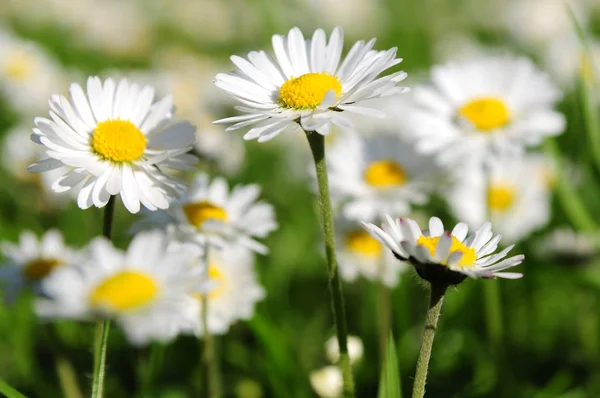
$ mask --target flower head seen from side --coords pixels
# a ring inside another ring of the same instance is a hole
[[[332,146],[328,154],[329,178],[332,196],[343,201],[341,211],[345,217],[356,220],[360,219],[373,221],[385,214],[405,214],[410,212],[412,205],[421,205],[427,203],[430,193],[436,188],[435,179],[440,173],[431,157],[416,152],[413,145],[397,134],[381,133],[367,136],[351,133],[345,134],[344,139]]]
[[[5,266],[0,268],[0,284],[6,289],[7,301],[12,301],[22,289],[30,287],[37,291],[41,282],[47,278],[59,269],[78,262],[82,258],[78,251],[65,245],[61,231],[56,230],[49,230],[39,239],[30,231],[23,231],[17,244],[2,242],[0,249],[5,258]]]
[[[466,224],[460,223],[455,226],[451,232],[445,231],[442,221],[435,216],[430,219],[428,229],[421,230],[414,220],[407,218],[401,218],[394,220],[388,215],[382,229],[370,223],[363,223],[363,227],[373,236],[388,247],[398,259],[411,261],[420,277],[434,284],[455,285],[460,283],[468,277],[475,278],[493,278],[497,277],[511,279],[521,278],[523,274],[502,271],[520,264],[524,260],[524,255],[517,255],[509,258],[505,258],[514,245],[494,254],[498,246],[501,236],[492,234],[491,223],[487,222],[467,238],[468,228]]]
[[[600,239],[596,236],[588,233],[578,232],[567,226],[563,226],[554,229],[545,235],[537,241],[534,247],[536,255],[545,260],[551,260],[561,265],[570,266],[583,266],[590,265],[600,252]]]
[[[370,281],[379,281],[389,287],[395,287],[398,283],[401,274],[409,268],[408,263],[398,261],[389,250],[385,250],[384,245],[370,235],[355,222],[343,219],[340,219],[336,224],[336,244],[340,274],[345,281],[352,282],[362,277]]]
[[[186,122],[170,123],[173,113],[173,104],[170,95],[154,103],[154,89],[149,86],[141,86],[123,79],[116,83],[110,78],[103,82],[97,77],[89,77],[87,83],[87,92],[79,85],[75,83],[70,86],[70,99],[55,94],[50,100],[50,118],[36,118],[32,140],[46,147],[47,158],[28,167],[33,172],[43,172],[65,166],[70,170],[56,180],[51,188],[57,192],[64,192],[79,186],[78,205],[83,209],[105,206],[112,195],[119,194],[126,208],[133,213],[138,213],[141,203],[150,210],[167,209],[171,201],[179,196],[183,188],[182,184],[163,172],[162,168],[191,170],[196,157],[186,153],[192,148],[195,138],[195,127]]]
[[[505,242],[514,243],[526,237],[549,222],[551,215],[551,193],[554,182],[553,166],[548,158],[538,154],[527,154],[522,156],[502,156],[488,162],[488,166],[485,170],[477,166],[465,167],[454,176],[450,189],[445,195],[452,213],[472,228],[480,226],[487,220],[492,222],[497,232],[502,234]]]
[[[167,212],[158,212],[149,214],[146,219],[141,221],[140,226],[161,227],[167,225],[170,230],[174,230],[179,239],[196,241],[203,245],[208,241],[212,246],[222,246],[226,244],[238,244],[265,255],[269,249],[255,238],[264,238],[278,227],[272,205],[259,200],[260,190],[258,185],[239,185],[230,190],[225,179],[220,176],[211,180],[205,173],[199,173],[193,180],[181,199],[173,203]]]
[[[209,249],[207,258],[208,264],[208,280],[204,280],[191,295],[196,302],[199,313],[197,316],[200,320],[203,309],[202,300],[206,294],[208,303],[207,326],[211,334],[225,334],[235,322],[250,319],[254,314],[256,303],[264,298],[266,293],[263,287],[258,283],[254,265],[254,254],[238,244],[217,249]]]
[[[528,58],[508,56],[492,56],[484,58],[464,61],[434,67],[431,72],[431,84],[416,87],[412,98],[414,107],[409,123],[410,132],[417,143],[417,149],[425,153],[434,153],[443,164],[454,164],[472,161],[481,162],[498,153],[515,152],[527,147],[539,145],[544,138],[561,134],[565,126],[565,117],[552,108],[562,96],[546,74],[538,70]]]
[[[286,36],[274,35],[272,41],[276,62],[272,61],[264,51],[253,51],[248,54],[247,59],[233,55],[231,59],[238,69],[234,72],[217,74],[215,84],[242,104],[236,108],[244,114],[220,120],[214,123],[234,123],[227,130],[234,130],[252,126],[243,138],[249,140],[258,138],[259,143],[270,140],[288,128],[299,125],[306,131],[315,131],[324,135],[328,134],[332,124],[346,126],[350,123],[345,112],[378,116],[382,112],[360,105],[366,100],[395,94],[407,90],[396,85],[407,76],[403,71],[380,77],[383,72],[401,62],[396,56],[396,47],[386,51],[372,50],[376,40],[356,42],[342,62],[343,30],[338,27],[333,30],[328,42],[324,30],[316,30],[311,39],[306,40],[299,28],[292,28]]]
[[[36,304],[37,313],[43,317],[87,320],[96,318],[113,319],[121,326],[130,341],[135,344],[145,344],[151,341],[169,341],[181,333],[198,333],[200,326],[194,301],[189,295],[201,278],[201,267],[194,267],[201,252],[190,246],[183,250],[170,250],[168,236],[159,230],[137,234],[125,252],[115,248],[104,238],[95,238],[87,248],[87,259],[78,266],[66,267],[55,272],[42,283],[44,298],[40,298]]]

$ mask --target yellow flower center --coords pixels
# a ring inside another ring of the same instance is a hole
[[[207,201],[201,201],[184,205],[183,210],[189,222],[193,225],[199,228],[205,222],[209,220],[223,221],[223,222],[227,221],[228,216],[224,209]]]
[[[99,123],[93,133],[91,141],[94,152],[106,160],[118,163],[129,162],[142,158],[147,142],[146,138],[139,128],[129,121],[125,120],[116,119],[114,120],[109,120]]]
[[[212,285],[212,290],[208,294],[208,299],[213,299],[217,297],[223,293],[225,289],[226,283],[226,278],[218,267],[213,264],[209,264],[208,274],[209,280]],[[192,293],[192,296],[201,301],[205,296],[201,293]]]
[[[510,120],[509,110],[502,100],[491,97],[482,97],[470,101],[460,108],[459,113],[460,115],[468,120],[479,130],[487,132],[506,125]]]
[[[475,249],[466,246],[460,241],[456,237],[452,236],[452,242],[449,253],[460,252],[464,254],[460,261],[456,265],[460,267],[467,268],[472,267],[477,258]],[[440,237],[426,237],[422,235],[417,239],[417,244],[426,248],[430,252],[431,256],[435,256],[435,250],[439,241]],[[441,261],[441,265],[446,265],[447,258]]]
[[[63,264],[62,262],[56,259],[47,259],[39,258],[26,263],[23,269],[23,273],[26,278],[31,281],[38,281],[44,278],[49,275],[52,271]]]
[[[95,288],[89,298],[90,306],[98,308],[104,308],[116,311],[126,311],[135,309],[143,306],[149,303],[157,296],[159,289],[155,281],[149,276],[142,273],[131,271],[124,271],[106,279]]]
[[[376,161],[369,164],[364,174],[364,178],[367,183],[373,186],[383,188],[393,186],[401,185],[406,182],[407,178],[406,172],[404,170],[398,163],[390,160],[383,160],[379,161]]]
[[[282,85],[279,91],[279,100],[281,105],[288,108],[299,109],[313,109],[321,104],[327,92],[331,90],[335,91],[336,99],[342,93],[342,86],[339,80],[335,77],[327,73],[308,73],[296,78],[291,78]]]
[[[35,72],[35,61],[31,55],[25,52],[19,51],[9,55],[8,59],[4,67],[5,74],[8,80],[13,80],[21,82],[26,80],[32,76]]]
[[[346,238],[346,246],[353,252],[357,254],[372,257],[376,257],[380,255],[382,251],[382,247],[380,243],[365,231],[359,230],[350,232]]]
[[[503,212],[508,210],[514,203],[515,198],[516,194],[516,189],[510,185],[503,185],[492,185],[488,190],[488,205],[490,210]]]

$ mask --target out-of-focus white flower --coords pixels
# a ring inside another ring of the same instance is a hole
[[[580,75],[589,82],[593,82],[593,79],[599,80],[600,54],[600,40],[589,40],[589,48],[590,54],[587,55],[580,40],[574,32],[573,34],[558,38],[550,43],[544,50],[541,58],[545,66],[557,81],[567,88],[571,88],[574,84],[578,75]]]
[[[479,225],[488,220],[493,223],[497,232],[501,234],[507,242],[516,242],[524,238],[537,229],[546,225],[550,218],[550,195],[553,182],[553,175],[542,155],[502,158],[490,163],[487,171],[479,167],[466,167],[456,175],[453,186],[446,196],[451,210],[457,218],[464,221],[472,228]]]
[[[22,231],[18,245],[2,241],[0,248],[7,262],[0,269],[0,283],[5,289],[7,301],[12,301],[21,290],[31,286],[36,292],[41,282],[54,273],[57,269],[82,259],[78,251],[65,245],[61,232],[57,230],[49,230],[39,239],[30,231]]]
[[[68,167],[63,167],[40,174],[32,173],[26,169],[30,164],[40,160],[44,157],[44,148],[31,141],[31,127],[27,125],[23,124],[14,127],[7,132],[2,143],[1,154],[0,158],[4,169],[9,172],[20,181],[33,183],[40,189],[45,205],[55,205],[63,203],[76,197],[76,195],[67,195],[54,192],[51,188],[53,182],[68,171]]]
[[[182,50],[178,48],[170,48],[158,54],[155,59],[154,81],[159,91],[172,94],[177,107],[178,116],[190,121],[197,127],[195,149],[210,162],[215,162],[219,169],[227,173],[233,173],[239,170],[244,160],[245,150],[243,142],[239,136],[232,132],[226,132],[223,126],[213,124],[214,117],[231,104],[231,99],[219,89],[212,84],[213,77],[221,68],[217,62],[209,58],[199,56]]]
[[[432,85],[415,87],[412,98],[415,106],[410,113],[410,133],[417,141],[417,149],[425,153],[435,153],[443,164],[462,164],[470,162],[482,162],[500,153],[521,151],[523,147],[537,146],[544,138],[562,133],[565,125],[564,116],[552,108],[562,96],[546,74],[538,70],[528,58],[505,56],[497,56],[434,67],[431,72]]]
[[[68,166],[70,170],[55,181],[52,187],[56,192],[64,192],[79,186],[78,205],[83,209],[105,206],[112,195],[119,194],[126,208],[133,213],[138,213],[141,203],[150,210],[165,209],[169,207],[169,201],[177,198],[184,185],[163,172],[159,167],[190,171],[196,158],[188,153],[195,140],[195,127],[186,122],[171,123],[173,103],[170,95],[154,103],[154,89],[149,86],[141,86],[123,79],[116,84],[111,78],[103,82],[97,77],[89,77],[86,93],[79,84],[73,83],[70,88],[70,101],[63,96],[53,95],[50,101],[50,118],[36,118],[33,141],[46,147],[47,158],[31,165],[29,169],[34,172],[42,172]]]
[[[397,258],[403,261],[410,260],[419,275],[427,281],[443,282],[449,285],[455,285],[462,282],[466,277],[475,278],[501,278],[514,279],[521,278],[522,274],[502,271],[520,264],[524,260],[524,255],[518,255],[504,259],[514,245],[508,247],[497,254],[493,254],[497,247],[502,235],[493,235],[491,228],[491,223],[487,222],[467,238],[468,226],[463,223],[457,224],[451,232],[445,231],[442,221],[436,217],[432,217],[429,222],[429,228],[421,230],[414,220],[407,218],[400,218],[395,220],[388,216],[381,229],[370,223],[363,223],[363,227],[374,237],[391,249]]]
[[[347,218],[373,221],[385,214],[408,214],[413,204],[425,204],[436,185],[435,180],[439,172],[430,156],[423,155],[414,150],[414,146],[399,134],[381,132],[377,134],[345,134],[338,144],[333,145],[328,154],[329,178],[332,195],[343,202],[341,211]]]
[[[231,325],[240,320],[248,320],[254,315],[256,303],[265,297],[265,289],[258,283],[254,267],[254,257],[252,252],[238,245],[226,246],[220,250],[209,249],[207,261],[208,265],[208,279],[203,288],[192,293],[198,307],[198,318],[201,319],[203,309],[202,300],[205,294],[208,298],[208,308],[207,321],[209,332],[213,334],[225,334],[229,329]]]
[[[236,40],[247,40],[252,41],[260,30],[261,15],[259,6],[243,0],[230,0],[226,1],[218,0],[163,0],[153,2],[152,6],[155,14],[155,18],[184,34],[191,40],[196,42],[225,43],[230,43]]]
[[[201,280],[201,267],[196,266],[200,253],[191,246],[168,251],[169,241],[165,234],[158,230],[136,235],[125,253],[113,247],[109,241],[98,237],[89,244],[87,258],[83,263],[61,268],[43,281],[42,288],[45,298],[38,299],[36,310],[40,316],[54,318],[70,318],[84,320],[98,318],[114,319],[123,329],[130,341],[135,344],[145,344],[151,341],[169,341],[181,333],[199,333],[200,327],[195,300],[189,295]]]
[[[356,336],[349,335],[347,338],[348,354],[351,364],[355,364],[361,360],[363,356],[364,349],[362,340]],[[327,340],[325,347],[327,356],[330,361],[335,364],[339,359],[339,347],[336,335]]]
[[[73,27],[76,31],[74,37],[83,44],[107,53],[119,56],[128,56],[144,54],[148,51],[151,43],[152,26],[144,11],[140,6],[141,2],[113,0],[78,0],[85,4],[87,15],[80,15],[81,20],[75,21]]]
[[[588,9],[586,0],[511,0],[506,2],[503,19],[511,35],[523,45],[537,47],[547,45],[573,33],[575,28],[568,11],[572,9],[580,24],[586,25],[588,17]]]
[[[62,68],[49,54],[34,42],[22,40],[12,35],[8,32],[0,29],[0,95],[4,96],[7,103],[19,112],[25,115],[31,115],[41,111],[47,106],[47,101],[51,94],[61,91],[64,86],[65,76]]]
[[[549,232],[536,243],[535,250],[539,257],[568,265],[586,265],[597,256],[600,250],[600,242],[597,236],[592,236],[588,234],[578,232],[569,227],[558,227]]]
[[[339,398],[342,392],[343,382],[341,371],[338,366],[328,366],[319,370],[311,372],[310,377],[310,382],[317,395],[322,398]]]
[[[364,101],[403,92],[407,90],[396,85],[407,76],[403,71],[381,76],[383,72],[402,61],[396,57],[396,47],[386,51],[372,51],[376,39],[356,42],[340,65],[343,43],[343,30],[338,27],[333,30],[328,43],[324,30],[317,29],[312,38],[306,41],[299,28],[292,28],[286,36],[274,35],[272,41],[277,62],[273,63],[264,51],[249,52],[247,59],[236,56],[230,58],[238,68],[234,73],[220,73],[215,78],[215,84],[243,105],[236,108],[244,115],[219,120],[214,123],[233,124],[228,130],[251,127],[244,139],[256,139],[260,142],[268,141],[287,129],[297,130],[300,125],[304,130],[326,135],[330,132],[332,124],[344,127],[350,125],[346,113],[369,114],[373,116],[383,115],[381,111],[366,107]]]
[[[387,16],[381,14],[382,7],[377,1],[365,0],[303,0],[297,3],[299,10],[293,10],[290,18],[294,21],[293,23],[305,25],[309,21],[319,26],[326,28],[332,28],[337,25],[353,28],[347,33],[354,38],[367,36],[377,34],[385,25],[380,21]]]
[[[258,200],[260,189],[258,185],[234,186],[230,193],[226,180],[220,176],[211,181],[205,173],[199,173],[190,184],[186,192],[181,199],[172,203],[168,211],[151,213],[138,224],[138,228],[151,227],[167,227],[175,232],[180,239],[188,241],[194,241],[202,245],[208,243],[214,246],[221,247],[227,243],[238,244],[257,252],[265,254],[269,249],[255,238],[264,238],[278,227],[272,205]]]
[[[336,246],[340,273],[343,279],[350,282],[357,280],[361,276],[371,281],[378,281],[390,287],[394,287],[398,284],[399,276],[410,267],[407,263],[398,261],[389,250],[385,250],[385,247],[378,241],[370,235],[355,222],[350,222],[346,220],[340,220],[336,226]]]

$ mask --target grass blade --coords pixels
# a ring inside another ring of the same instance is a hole
[[[11,387],[1,379],[0,380],[0,394],[2,394],[8,398],[26,398],[26,396],[22,394],[13,388]]]
[[[400,374],[396,350],[392,333],[389,334],[387,347],[386,356],[381,373],[379,387],[378,398],[402,398]]]

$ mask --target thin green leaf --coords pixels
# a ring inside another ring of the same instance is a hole
[[[0,380],[0,394],[2,394],[8,398],[26,398],[26,396],[22,394],[13,388],[11,387],[5,382],[1,379]]]
[[[381,373],[379,387],[378,398],[402,398],[400,375],[398,361],[393,337],[391,333],[390,334],[388,340],[386,356]]]
[[[549,139],[544,144],[545,152],[553,157],[556,164],[556,190],[558,198],[565,213],[574,227],[582,231],[593,232],[597,229],[592,217],[587,210],[580,196],[564,172],[565,168],[564,160],[560,154],[555,140]]]
[[[578,92],[583,114],[591,152],[596,167],[600,173],[600,121],[596,106],[597,100],[595,93],[596,81],[594,59],[592,54],[588,36],[583,27],[579,22],[571,8],[567,8],[572,23],[575,29],[581,45],[582,51],[582,55],[580,71],[578,75]]]

